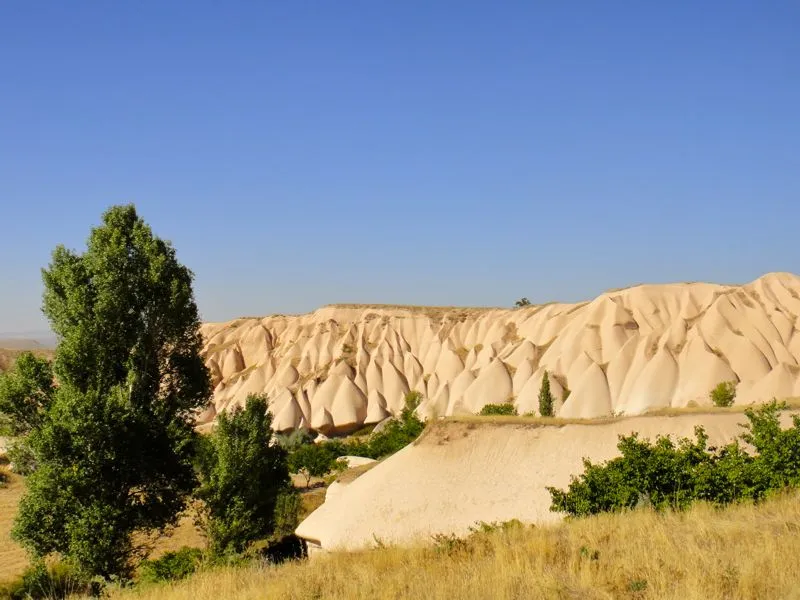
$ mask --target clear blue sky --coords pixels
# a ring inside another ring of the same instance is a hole
[[[127,2],[7,0],[0,7],[0,332],[42,329],[40,272],[58,242],[79,250],[107,205],[133,202],[157,233],[175,243],[180,259],[196,273],[196,297],[205,320],[281,312],[302,312],[335,301],[509,306],[522,295],[534,301],[585,299],[611,288],[637,283],[694,280],[745,282],[771,270],[800,272],[800,5],[796,2],[490,2],[446,1]]]

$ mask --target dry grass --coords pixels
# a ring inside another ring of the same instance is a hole
[[[10,534],[13,524],[13,519],[17,511],[17,507],[25,489],[23,477],[10,473],[6,485],[0,487],[0,581],[7,580],[21,573],[28,564],[28,557],[24,550],[11,539]]]
[[[445,551],[422,545],[411,548],[389,548],[351,553],[333,553],[306,561],[275,567],[257,566],[211,570],[174,585],[115,592],[111,597],[132,600],[303,599],[322,598],[336,600],[419,598],[443,599],[458,598],[556,598],[727,599],[800,598],[800,563],[794,559],[800,551],[800,497],[796,493],[776,498],[759,506],[741,505],[723,511],[700,505],[684,514],[657,514],[641,511],[617,515],[604,515],[547,528],[518,528],[475,536],[467,546]]]
[[[21,348],[0,348],[0,373],[10,369],[16,361],[16,358],[23,352],[30,351],[37,356],[52,359],[54,355],[54,350],[41,348],[29,350]]]

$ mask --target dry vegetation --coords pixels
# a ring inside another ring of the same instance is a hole
[[[54,357],[54,351],[50,349],[38,349],[28,350],[21,348],[0,348],[0,372],[6,371],[12,367],[15,362],[18,355],[26,351],[31,351],[34,355],[50,358]]]
[[[701,505],[683,514],[658,514],[647,511],[594,517],[549,528],[517,528],[475,536],[467,545],[450,543],[434,547],[389,548],[353,553],[334,553],[298,563],[274,567],[223,568],[200,573],[187,581],[167,586],[115,592],[111,597],[144,600],[268,599],[273,598],[289,599],[490,598],[635,598],[639,599],[796,598],[800,587],[800,563],[793,559],[800,551],[800,496],[793,492],[756,506],[746,505],[720,510]]]
[[[9,480],[4,484],[0,484],[0,582],[8,581],[20,575],[29,564],[27,553],[11,538],[10,533],[19,502],[25,492],[25,478],[7,471],[4,464],[4,457],[0,457],[0,470],[8,474]],[[206,544],[205,538],[194,525],[195,513],[189,510],[180,519],[178,525],[166,534],[156,540],[149,555],[150,558],[157,558],[168,552],[177,550],[183,547],[205,548]],[[312,487],[305,488],[305,479],[294,475],[293,480],[301,495],[301,508],[299,518],[304,519],[324,502],[327,487],[324,480],[319,478],[312,478]],[[371,468],[373,464],[346,470],[338,477],[341,481],[350,482]]]
[[[18,504],[24,492],[25,487],[23,478],[17,475],[9,474],[9,479],[7,483],[0,487],[0,581],[4,581],[20,574],[28,564],[27,556],[24,550],[11,539],[10,532],[13,525],[13,519],[16,513]]]

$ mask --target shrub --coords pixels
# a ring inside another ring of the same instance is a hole
[[[158,559],[146,560],[141,563],[139,570],[139,581],[151,583],[183,579],[196,571],[202,562],[203,553],[199,548],[183,547],[179,550],[166,553]]]
[[[515,307],[518,308],[529,306],[532,305],[530,301],[527,297],[523,297],[515,302]]]
[[[99,587],[91,582],[68,563],[59,562],[46,567],[42,561],[38,561],[26,569],[22,575],[13,581],[0,585],[0,598],[6,598],[10,600],[62,600],[76,595],[92,593],[96,596],[99,591]]]
[[[518,412],[512,403],[502,403],[500,404],[486,404],[481,410],[479,414],[482,416],[498,415],[517,416]]]
[[[718,407],[729,407],[733,405],[736,394],[736,381],[727,381],[720,383],[714,388],[710,392],[709,396],[713,404]]]
[[[538,399],[539,399],[539,408],[541,416],[546,417],[550,417],[554,416],[553,404],[554,400],[550,390],[550,383],[548,373],[546,370],[543,375],[543,376]]]
[[[313,443],[315,437],[316,436],[309,431],[304,429],[296,429],[287,434],[275,434],[274,437],[275,441],[288,452],[291,452],[304,445]]]
[[[25,476],[29,475],[35,471],[36,465],[36,458],[34,453],[30,447],[25,443],[25,438],[15,440],[9,446],[7,452],[7,457],[9,461],[12,472]]]
[[[774,401],[757,409],[745,410],[748,421],[740,438],[721,448],[709,447],[707,435],[702,427],[695,428],[695,440],[682,439],[675,443],[667,437],[659,436],[654,443],[640,439],[636,433],[621,437],[617,446],[622,455],[598,465],[584,459],[584,474],[573,478],[567,490],[548,488],[552,499],[551,510],[579,516],[626,509],[647,505],[657,509],[684,509],[697,499],[723,505],[745,499],[757,501],[778,489],[800,486],[800,417],[793,415],[793,426],[785,430],[780,428],[779,411],[786,406]],[[739,441],[750,445],[756,450],[753,454],[746,452]]]
[[[274,536],[280,538],[293,534],[299,522],[299,517],[302,507],[302,500],[300,495],[294,487],[287,487],[277,498],[275,513],[275,523]]]

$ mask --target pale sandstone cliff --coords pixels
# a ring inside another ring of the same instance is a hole
[[[520,413],[535,412],[543,372],[550,372],[553,395],[560,399],[564,385],[572,391],[565,403],[557,402],[557,416],[589,418],[613,414],[641,414],[652,409],[708,403],[708,391],[721,381],[738,380],[737,405],[800,395],[800,277],[786,273],[772,273],[742,287],[700,283],[639,286],[605,293],[590,302],[533,306],[514,310],[367,306],[346,305],[324,307],[308,315],[253,318],[204,325],[205,353],[215,386],[213,406],[200,415],[200,423],[212,421],[216,414],[243,402],[249,392],[268,392],[277,431],[307,426],[325,433],[344,432],[382,419],[401,410],[405,393],[415,388],[426,396],[419,410],[424,416],[475,413],[485,404],[513,401]]]

